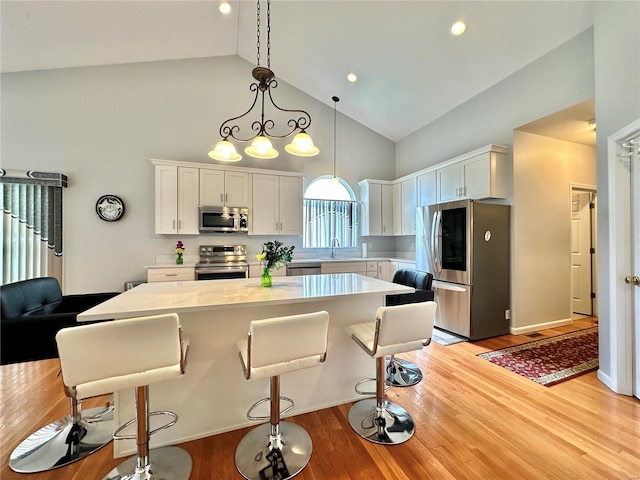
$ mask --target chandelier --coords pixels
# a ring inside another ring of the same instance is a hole
[[[301,156],[315,156],[320,152],[306,132],[311,123],[311,116],[303,110],[281,108],[273,101],[272,90],[278,86],[274,74],[270,67],[270,0],[267,0],[267,67],[260,67],[260,0],[257,1],[257,65],[252,71],[252,75],[256,82],[251,83],[249,89],[255,93],[252,105],[245,113],[227,120],[221,124],[219,132],[222,138],[208,154],[212,158],[219,161],[234,162],[243,159],[229,139],[233,139],[240,142],[252,142],[249,146],[244,149],[245,153],[255,158],[264,159],[276,158],[279,154],[277,150],[273,148],[270,138],[278,139],[285,138],[298,131],[291,143],[285,146],[285,150],[292,155]],[[284,134],[277,135],[271,131],[275,126],[275,121],[265,117],[265,97],[269,100],[275,109],[293,116],[287,121],[288,129]],[[249,136],[242,136],[237,121],[248,115],[257,104],[260,99],[260,118],[251,123],[252,134],[244,134]]]

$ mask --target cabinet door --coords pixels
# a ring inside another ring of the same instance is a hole
[[[381,234],[387,236],[391,236],[394,234],[393,229],[394,210],[393,193],[393,185],[382,184],[384,185],[380,185],[381,189]]]
[[[240,172],[227,171],[224,173],[225,183],[225,205],[232,207],[248,207],[249,203],[248,186],[248,173]]]
[[[416,178],[412,178],[402,182],[402,235],[415,235],[416,210],[417,195],[416,188]]]
[[[488,152],[464,161],[461,164],[464,188],[463,195],[464,198],[475,199],[491,197],[491,154]]]
[[[393,185],[393,235],[402,235],[402,185],[398,183]]]
[[[383,235],[382,216],[382,184],[369,184],[369,235]]]
[[[454,164],[437,170],[436,169],[437,179],[437,189],[438,203],[453,201],[459,199],[460,177],[460,164]]]
[[[303,226],[302,225],[302,207],[303,205],[302,178],[298,177],[288,177],[284,176],[279,178],[279,233],[283,235],[302,235]]]
[[[199,234],[198,210],[199,198],[199,168],[178,167],[178,180],[177,189],[178,197],[177,201],[178,215],[178,234]]]
[[[417,176],[417,187],[418,191],[417,198],[417,205],[419,207],[432,205],[437,203],[436,190],[436,170]]]
[[[253,204],[250,212],[251,218],[250,226],[253,235],[270,235],[278,233],[278,224],[279,220],[278,215],[278,176],[261,174],[253,174],[252,188],[253,192]]]
[[[207,206],[224,206],[225,179],[225,172],[221,170],[214,170],[200,169],[200,205]]]
[[[178,215],[177,204],[177,183],[178,171],[176,166],[157,165],[155,169],[155,234],[173,234],[177,233],[177,219]]]

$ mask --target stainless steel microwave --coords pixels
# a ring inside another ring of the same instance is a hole
[[[199,231],[202,233],[248,233],[248,208],[238,207],[225,207],[199,206]]]

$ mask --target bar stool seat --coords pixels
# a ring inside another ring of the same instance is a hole
[[[245,378],[251,380],[270,378],[270,398],[260,400],[252,405],[247,414],[248,420],[269,420],[269,422],[253,429],[243,437],[236,450],[235,459],[237,469],[244,478],[251,480],[286,480],[298,474],[309,462],[312,451],[312,441],[308,433],[302,427],[290,422],[280,421],[280,416],[290,411],[294,406],[293,401],[287,397],[280,397],[280,374],[320,365],[326,358],[329,315],[325,310],[319,312],[251,321],[247,338],[238,341],[238,350]],[[270,403],[270,415],[266,417],[253,416],[252,411],[259,405],[267,401]],[[284,410],[280,411],[280,398],[291,404]]]
[[[81,399],[135,387],[136,399],[136,418],[117,429],[114,435],[115,439],[136,439],[137,455],[121,464],[105,476],[104,480],[188,480],[193,464],[190,455],[182,449],[172,446],[149,450],[149,438],[151,434],[174,425],[177,421],[177,415],[172,412],[148,412],[148,385],[155,383],[179,379],[185,372],[186,358],[189,347],[189,338],[183,338],[177,313],[127,319],[61,329],[56,336],[62,370],[63,382],[73,397]],[[149,430],[149,415],[169,415],[173,420],[153,430]],[[137,424],[136,435],[119,435],[120,430],[133,423]]]
[[[375,321],[347,326],[346,331],[352,338],[367,354],[376,359],[376,385],[375,398],[362,400],[356,403],[350,408],[348,416],[350,425],[357,434],[371,442],[386,445],[404,443],[414,434],[415,426],[412,417],[404,408],[390,401],[385,398],[386,374],[385,356],[421,349],[430,342],[437,305],[433,301],[378,308]],[[356,385],[356,393],[372,394],[375,392],[362,392],[358,388],[362,381]]]

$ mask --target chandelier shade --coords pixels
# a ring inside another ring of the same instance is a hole
[[[242,157],[238,154],[230,140],[241,142],[252,142],[244,150],[246,154],[258,159],[270,159],[278,157],[278,151],[274,149],[269,139],[282,139],[296,133],[291,143],[285,146],[285,150],[292,155],[308,157],[318,155],[319,150],[314,144],[306,130],[311,124],[311,117],[306,111],[299,109],[288,109],[279,107],[272,98],[272,91],[278,85],[273,72],[270,68],[270,6],[271,0],[267,0],[267,67],[260,66],[260,0],[257,0],[257,65],[252,71],[252,76],[256,81],[250,84],[249,88],[254,94],[253,102],[246,112],[223,122],[220,127],[219,132],[222,139],[209,154],[211,158],[221,161],[239,161]],[[284,131],[277,133],[275,121],[265,117],[265,106],[268,102],[273,110],[291,117],[280,124],[286,124]],[[250,124],[251,132],[242,134],[239,121],[250,114],[259,103],[260,116]]]

